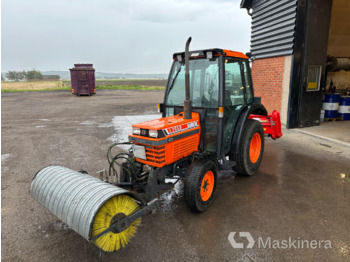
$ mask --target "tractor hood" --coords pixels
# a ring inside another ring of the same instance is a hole
[[[190,155],[194,152],[198,151],[201,131],[199,114],[192,112],[192,119],[184,119],[184,114],[182,111],[180,114],[132,125],[133,129],[133,134],[129,135],[129,141],[133,142],[132,151],[138,162],[151,166],[158,167],[162,167],[170,164]]]
[[[184,113],[182,112],[177,115],[162,118],[148,121],[132,125],[133,130],[133,134],[129,136],[129,140],[133,141],[132,137],[146,138],[145,137],[152,139],[152,138],[159,139],[166,137],[173,136],[180,134],[189,130],[196,129],[200,129],[199,114],[197,113],[192,113],[192,119],[184,119]],[[157,135],[154,134],[157,133]]]

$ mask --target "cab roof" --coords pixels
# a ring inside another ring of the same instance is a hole
[[[193,51],[189,51],[189,59],[206,57],[208,52],[212,52],[212,55],[213,57],[218,56],[225,56],[239,58],[245,59],[249,59],[246,55],[241,52],[238,52],[224,49],[214,48],[213,49],[197,50]],[[175,61],[180,54],[181,56],[184,61],[185,56],[185,52],[179,52],[173,54],[173,58]]]

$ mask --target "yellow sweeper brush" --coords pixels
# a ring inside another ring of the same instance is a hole
[[[32,182],[30,192],[33,198],[49,210],[56,216],[71,228],[87,240],[93,243],[103,250],[109,252],[115,251],[127,245],[136,232],[137,227],[141,221],[141,217],[152,210],[155,205],[156,199],[147,204],[135,194],[124,189],[99,180],[84,173],[79,172],[60,166],[49,166],[39,171],[34,178]]]
[[[134,199],[129,196],[125,195],[119,195],[108,200],[98,211],[93,222],[92,237],[93,238],[104,231],[108,229],[113,223],[115,219],[122,218],[131,214],[138,210],[139,206]],[[137,228],[141,221],[141,218],[138,218],[131,223],[129,227],[120,233],[110,231],[97,239],[93,242],[104,251],[110,252],[118,250],[122,247],[125,247],[129,242],[136,232]]]

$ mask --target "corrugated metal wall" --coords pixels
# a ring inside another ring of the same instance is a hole
[[[252,24],[251,49],[252,57],[259,58],[263,58],[293,54],[294,37],[296,17],[297,0],[255,0],[252,4]]]

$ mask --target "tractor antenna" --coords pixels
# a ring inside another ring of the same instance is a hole
[[[190,37],[189,37],[186,43],[185,50],[185,87],[186,97],[184,103],[184,119],[192,119],[192,102],[190,99],[190,88],[189,69],[189,46],[192,38]]]

